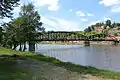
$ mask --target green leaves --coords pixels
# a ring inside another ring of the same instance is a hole
[[[0,18],[8,17],[12,17],[13,12],[12,14],[11,12],[14,8],[15,7],[18,5],[19,0],[0,0]]]
[[[24,44],[24,47],[26,44],[26,42],[36,41],[35,40],[37,37],[37,32],[39,31],[43,31],[46,29],[42,27],[41,27],[43,23],[41,21],[40,23],[40,18],[41,18],[37,11],[35,11],[34,7],[35,6],[31,3],[27,5],[23,5],[21,8],[20,16],[17,18],[13,20],[6,25],[4,26],[6,27],[5,30],[6,32],[5,37],[3,41],[3,45],[10,47],[13,47],[14,46],[13,50],[14,49],[19,45],[20,45],[20,46]],[[24,48],[23,50],[25,50],[25,47]],[[21,51],[21,48],[20,49]]]

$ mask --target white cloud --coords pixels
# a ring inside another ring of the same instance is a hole
[[[100,19],[95,21],[91,21],[88,25],[88,26],[93,25],[100,22],[105,22],[107,20],[113,20],[111,18],[107,17],[103,16],[105,17],[103,17]]]
[[[41,22],[43,22],[45,26],[48,26],[53,27],[57,26],[56,22],[51,19],[53,18],[42,16],[41,17]]]
[[[98,3],[105,5],[103,6],[109,6],[110,7],[110,11],[113,12],[120,12],[120,0],[102,0]]]
[[[77,11],[76,14],[78,16],[86,16],[85,13],[84,13],[81,11]]]
[[[101,4],[102,4],[106,6],[112,6],[118,4],[120,4],[120,0],[102,0],[98,3]]]
[[[35,4],[34,5],[38,7],[43,6],[47,6],[48,8],[48,10],[55,11],[57,11],[59,8],[59,0],[33,0],[31,1]]]
[[[78,16],[83,16],[81,17],[88,16],[94,16],[94,14],[92,13],[88,13],[90,12],[85,13],[81,11],[77,11],[76,14]]]
[[[100,22],[100,20],[96,20],[98,21],[93,21],[88,24],[88,26],[90,26]]]
[[[106,17],[105,16],[103,20],[105,21],[108,20],[111,20],[111,18]]]
[[[91,13],[87,13],[87,16],[93,16],[95,15]]]
[[[118,6],[113,6],[111,10],[111,12],[120,12],[120,5]]]
[[[73,11],[71,8],[69,11]]]
[[[81,21],[86,22],[89,20],[85,18],[82,18]]]
[[[68,20],[58,18],[54,17],[44,16],[41,17],[42,20],[40,20],[44,23],[44,27],[45,27],[47,31],[52,31],[50,30],[57,31],[79,31],[84,29],[80,28],[80,22]]]

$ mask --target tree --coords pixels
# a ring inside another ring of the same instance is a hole
[[[21,51],[22,49],[22,45],[25,41],[26,40],[25,37],[26,37],[23,32],[24,30],[23,31],[24,27],[24,23],[25,25],[24,21],[24,17],[18,17],[17,19],[13,20],[13,25],[15,30],[16,28],[15,32],[16,30],[15,34],[16,32],[16,39],[20,46],[19,50]]]
[[[26,47],[26,42],[30,43],[29,44],[29,48],[31,49],[34,49],[35,47],[35,41],[38,36],[38,31],[42,31],[46,30],[42,27],[41,28],[42,22],[40,22],[40,16],[37,11],[34,10],[34,6],[31,4],[27,4],[29,5],[25,5],[21,7],[20,17],[19,15],[19,17],[4,25],[5,31],[6,34],[4,35],[5,37],[3,41],[3,46],[6,47],[16,49],[16,48],[19,44],[20,46],[19,50],[22,50],[22,45],[24,45],[23,51],[25,51]]]
[[[111,20],[107,20],[106,22],[106,26],[112,27],[111,26]]]
[[[24,25],[23,32],[26,37],[25,40],[28,41],[29,45],[29,49],[30,51],[35,48],[34,44],[35,46],[35,41],[33,40],[35,40],[37,35],[37,31],[44,31],[44,28],[40,26],[42,26],[42,22],[40,22],[40,18],[41,18],[37,11],[34,10],[34,7],[32,3],[31,3],[27,5],[23,5],[21,8],[20,16],[23,17],[24,17]]]
[[[7,17],[13,17],[10,15],[14,14],[10,12],[14,9],[14,7],[18,5],[19,0],[0,0],[0,18]]]

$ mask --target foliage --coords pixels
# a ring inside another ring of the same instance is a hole
[[[103,23],[96,23],[95,25],[87,26],[89,27],[84,30],[85,32],[89,32],[96,31],[96,28],[106,25]]]
[[[107,20],[106,22],[106,26],[112,27],[111,26],[111,20]]]
[[[24,45],[23,52],[26,48],[26,42],[31,43],[29,42],[34,41],[37,36],[38,31],[44,31],[44,29],[45,28],[41,27],[43,23],[41,22],[40,21],[40,16],[37,11],[34,10],[34,7],[31,3],[27,5],[23,5],[21,8],[20,16],[18,18],[14,19],[10,22],[2,26],[5,28],[5,33],[3,42],[2,42],[4,47],[6,47],[16,49],[17,46],[20,45],[20,49],[18,50],[22,50],[22,45]]]
[[[102,34],[108,35],[108,34],[113,34],[114,36],[117,36],[118,33],[120,29],[120,23],[116,23],[115,22],[113,23],[111,22],[111,20],[107,20],[105,23],[105,24],[102,22],[102,23],[97,23],[95,25],[92,25],[85,29],[84,31],[86,35],[91,35],[91,33],[95,33],[96,34],[96,33],[101,33]],[[103,28],[103,30],[102,31],[97,30],[97,28],[101,28],[102,29]],[[113,33],[113,31],[117,33]],[[117,30],[115,31],[115,30]],[[116,31],[117,31],[117,32]]]
[[[10,15],[14,14],[10,12],[14,9],[14,7],[18,5],[19,0],[0,0],[0,18],[7,17],[13,17]]]

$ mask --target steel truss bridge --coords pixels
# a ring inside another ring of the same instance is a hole
[[[40,31],[37,35],[36,41],[120,41],[112,36],[103,34],[96,34],[88,36],[85,36],[85,34],[83,34],[75,32],[60,31],[56,31],[58,32],[47,32],[41,33]]]

